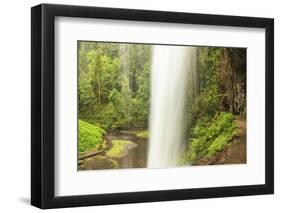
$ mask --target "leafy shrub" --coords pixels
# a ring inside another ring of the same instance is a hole
[[[102,129],[85,121],[79,120],[79,152],[83,152],[87,151],[92,148],[94,148],[98,145],[102,143],[103,143],[103,135],[105,134],[105,130]]]
[[[131,117],[129,113],[130,109],[130,104],[127,103],[130,101],[125,99],[128,97],[124,97],[124,95],[117,90],[113,89],[108,98],[109,99],[109,103],[98,111],[96,118],[92,121],[96,124],[107,130],[112,130],[126,128],[128,127],[131,121]]]
[[[211,157],[216,153],[224,149],[237,133],[237,129],[236,125],[234,121],[234,115],[230,113],[226,112],[219,112],[213,117],[208,116],[204,116],[198,120],[194,128],[192,129],[190,143],[185,157],[187,161],[192,162],[200,159],[204,157]]]
[[[199,117],[203,114],[201,113],[208,114],[214,114],[214,112],[218,109],[221,98],[221,95],[218,94],[217,88],[218,87],[214,86],[213,87],[207,90],[201,92],[201,94],[196,97],[193,107],[193,113],[194,113]]]

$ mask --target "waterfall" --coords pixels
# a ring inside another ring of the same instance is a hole
[[[162,168],[176,166],[181,153],[182,148],[185,138],[186,126],[186,122],[185,120],[187,87],[189,75],[196,69],[197,57],[196,52],[196,48],[192,47],[170,46],[165,46],[157,45],[153,47],[152,69],[151,78],[151,99],[149,125],[150,137],[149,142],[148,165],[149,168]]]
[[[122,87],[121,91],[126,100],[127,104],[126,106],[127,108],[125,109],[127,113],[127,127],[129,130],[130,126],[130,121],[131,117],[130,112],[131,104],[130,99],[131,101],[131,84],[130,69],[129,67],[130,63],[129,50],[129,46],[126,44],[120,44],[120,49],[119,49],[121,65],[122,75],[121,74],[122,82]]]

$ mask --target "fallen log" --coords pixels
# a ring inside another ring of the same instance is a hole
[[[88,153],[78,157],[78,160],[83,160],[90,157],[97,155],[102,154],[106,151],[105,150],[101,150],[99,151]]]

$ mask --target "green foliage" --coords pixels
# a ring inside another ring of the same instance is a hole
[[[111,158],[119,158],[125,156],[127,152],[128,146],[133,146],[137,145],[133,142],[128,140],[112,140],[112,148],[108,151],[107,151],[106,155]]]
[[[209,114],[213,115],[218,110],[219,103],[221,99],[221,95],[218,95],[218,93],[216,89],[215,88],[213,89],[202,91],[202,93],[195,98],[195,101],[193,106],[193,112],[197,117],[201,117],[203,115]]]
[[[96,147],[97,146],[102,143],[103,143],[103,136],[105,133],[106,132],[102,129],[85,121],[79,120],[78,126],[79,124],[79,152],[84,152]]]
[[[200,118],[191,132],[191,137],[186,155],[184,156],[185,160],[189,162],[193,162],[200,159],[204,157],[211,157],[216,153],[224,149],[237,133],[236,126],[234,119],[234,115],[230,113],[226,112],[218,112],[214,117],[206,115]]]
[[[105,108],[104,108],[97,117],[96,122],[106,129],[111,129],[111,130],[123,127],[128,123],[128,117],[126,117],[126,112],[127,106],[125,105],[125,101],[123,96],[122,95],[118,90],[114,89],[110,92],[108,99],[109,101]]]
[[[233,137],[236,133],[237,132],[233,132],[229,133],[225,133],[225,135],[221,135],[216,138],[211,144],[208,148],[207,158],[208,157],[210,157],[216,153],[224,149],[228,143]]]
[[[238,114],[244,114],[246,100],[243,94],[243,84],[240,83],[245,81],[245,50],[241,49],[209,47],[199,47],[198,73],[199,77],[194,84],[194,78],[188,79],[191,86],[188,91],[187,103],[189,107],[186,118],[189,122],[189,140],[187,140],[187,150],[178,164],[185,165],[189,163],[197,162],[201,159],[210,158],[225,148],[237,133],[236,126],[233,113]],[[199,85],[199,92],[194,95],[194,87]],[[236,88],[239,88],[239,94]]]
[[[222,52],[222,48],[217,48],[205,47],[199,49],[199,67],[200,89],[201,91],[206,89],[210,90],[217,90],[217,86],[219,85],[219,68]]]
[[[136,79],[136,83],[138,86],[135,97],[132,101],[132,115],[134,119],[135,126],[139,128],[147,128],[148,126],[149,109],[150,99],[150,72],[151,66],[150,61],[148,61],[142,66],[142,70],[137,71]],[[149,52],[145,54],[149,55]]]
[[[199,48],[199,67],[198,67],[200,86],[200,92],[195,98],[192,107],[192,112],[191,114],[195,116],[195,119],[199,118],[206,115],[206,114],[213,115],[218,111],[220,111],[220,103],[222,99],[223,95],[219,92],[219,74],[220,64],[222,52],[222,48],[215,48],[205,47],[203,48]]]
[[[108,130],[135,128],[146,128],[148,123],[150,84],[150,77],[151,61],[150,57],[151,47],[148,45],[128,45],[113,43],[87,42],[78,42],[78,48],[79,94],[79,118]]]

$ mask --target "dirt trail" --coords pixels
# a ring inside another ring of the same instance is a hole
[[[238,127],[239,131],[238,135],[231,141],[228,147],[227,147],[222,151],[218,153],[214,156],[212,158],[200,160],[198,164],[200,165],[229,164],[237,164],[246,163],[246,122],[244,118],[240,116],[236,116],[235,121]]]

